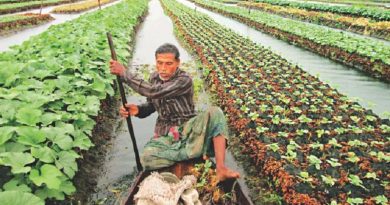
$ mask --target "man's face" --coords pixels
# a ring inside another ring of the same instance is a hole
[[[159,74],[161,80],[166,81],[170,79],[176,71],[180,64],[180,60],[176,60],[175,57],[176,56],[172,53],[160,53],[162,54],[157,54],[156,59],[156,64],[157,70]]]

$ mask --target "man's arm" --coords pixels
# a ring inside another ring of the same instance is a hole
[[[188,76],[180,76],[173,81],[169,81],[163,84],[157,85],[151,83],[139,78],[134,74],[128,71],[122,78],[128,85],[138,93],[151,99],[156,99],[175,96],[181,95],[189,92],[192,88],[192,79]]]
[[[150,115],[154,112],[156,111],[156,110],[150,99],[148,98],[146,103],[145,103],[138,105],[138,109],[139,111],[137,115],[136,116],[136,117],[143,118],[144,118]]]
[[[172,81],[172,80],[162,84],[156,85],[139,78],[129,70],[126,71],[126,68],[118,62],[110,59],[110,71],[112,74],[120,76],[125,83],[126,83],[133,89],[140,94],[148,98],[152,99],[156,99],[181,95],[187,93],[191,91],[193,85],[192,80],[189,76],[185,75],[186,76],[180,76]]]

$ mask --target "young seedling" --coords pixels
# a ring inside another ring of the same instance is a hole
[[[279,149],[278,143],[274,143],[266,145],[266,147],[271,149],[273,152],[277,152]]]
[[[346,159],[351,162],[354,163],[356,163],[360,161],[359,156],[358,158],[354,152],[348,152],[348,157]]]
[[[328,175],[327,176],[321,175],[322,181],[326,184],[331,186],[331,187],[335,185],[335,183],[337,180],[332,177]]]
[[[341,146],[343,145],[339,144],[335,138],[332,138],[332,139],[328,141],[328,145],[329,144],[336,148],[338,147],[339,148],[343,147]]]
[[[269,130],[269,128],[265,127],[256,127],[256,130],[258,134],[263,133]]]
[[[313,155],[311,155],[308,157],[309,161],[310,164],[315,166],[317,170],[320,170],[320,166],[322,162],[320,159]]]
[[[311,144],[310,143],[309,147],[314,149],[318,149],[317,148],[321,150],[323,150],[324,146],[322,143],[316,142]]]
[[[359,204],[363,204],[363,199],[361,198],[349,198],[347,199],[347,203],[348,203],[352,205]]]
[[[338,162],[338,159],[332,158],[329,159],[331,160],[325,160],[333,167],[337,167],[342,165],[342,164]]]
[[[388,200],[386,196],[382,195],[378,195],[380,196],[376,196],[375,199],[374,197],[376,204],[384,205],[387,205],[388,204]]]
[[[349,180],[351,184],[356,185],[354,186],[358,186],[366,190],[367,190],[363,185],[363,183],[361,179],[360,179],[358,175],[353,175],[351,173],[348,177]]]
[[[309,183],[313,181],[313,180],[312,176],[311,178],[308,172],[300,172],[299,176],[297,177],[300,179],[304,182],[308,182]]]

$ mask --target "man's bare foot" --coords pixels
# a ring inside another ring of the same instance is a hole
[[[233,178],[239,178],[240,176],[241,175],[237,172],[226,167],[221,167],[223,168],[217,168],[216,171],[218,181],[222,181]]]

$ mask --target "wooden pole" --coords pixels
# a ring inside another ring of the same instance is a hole
[[[101,5],[100,0],[98,0],[99,8],[100,11],[101,9]]]
[[[133,146],[133,150],[134,150],[137,167],[138,172],[139,171],[142,171],[143,169],[141,164],[138,150],[135,137],[133,128],[131,120],[131,116],[129,115],[126,119],[129,131]],[[117,81],[121,97],[122,103],[124,107],[127,103],[127,101],[121,78],[118,75],[117,77]],[[116,61],[117,59],[116,53],[114,47],[111,35],[108,31],[107,33],[107,36],[111,52],[111,58]]]

